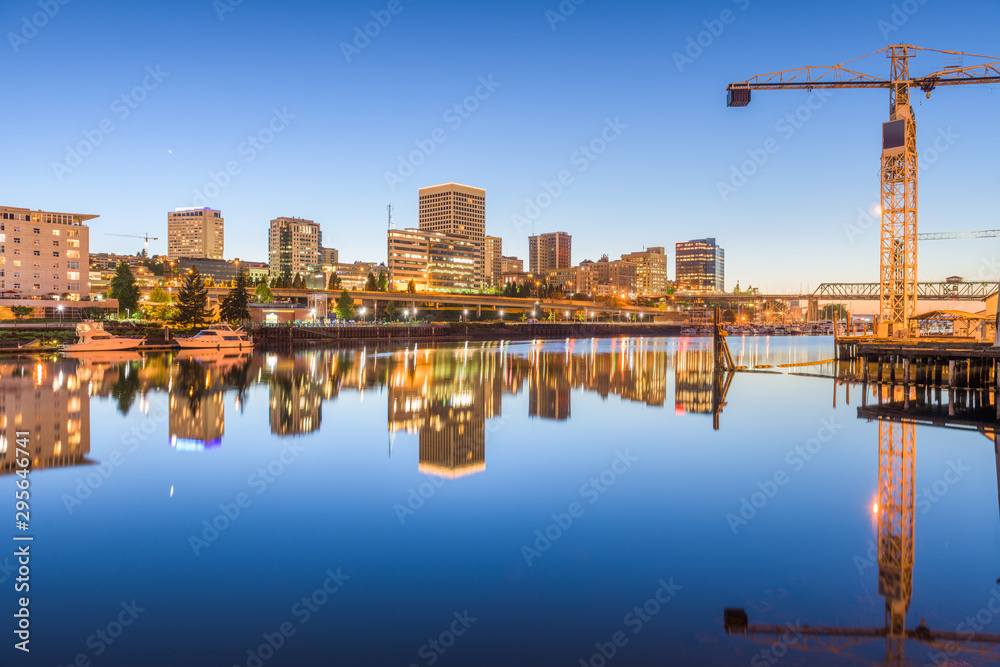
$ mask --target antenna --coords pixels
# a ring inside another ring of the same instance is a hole
[[[387,207],[388,213],[388,230],[395,230],[392,214],[393,206],[390,202]]]

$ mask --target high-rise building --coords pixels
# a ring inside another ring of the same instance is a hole
[[[300,273],[303,277],[320,263],[322,243],[322,236],[319,224],[310,220],[288,217],[280,217],[270,221],[269,240],[269,273],[272,279],[284,275],[293,277]]]
[[[675,279],[680,290],[711,292],[724,292],[724,250],[717,245],[715,237],[676,243],[675,260]]]
[[[533,274],[538,275],[552,269],[572,267],[571,250],[571,235],[564,232],[554,232],[529,237],[529,271]]]
[[[483,283],[485,274],[485,236],[486,225],[485,202],[485,190],[454,183],[440,185],[419,189],[419,230],[467,237],[479,246],[479,258],[476,264],[475,278],[477,287]]]
[[[206,207],[204,208],[180,208],[168,213],[168,259],[175,260],[183,257],[217,259],[224,259],[224,220],[220,211]]]
[[[72,299],[89,296],[89,228],[83,223],[98,216],[94,215],[49,212],[22,208],[0,206],[0,289],[17,293],[21,296],[32,297],[69,294]]]
[[[489,285],[494,286],[499,285],[502,281],[502,238],[493,236],[486,236],[484,244],[484,282]]]
[[[419,291],[455,292],[478,290],[480,282],[476,277],[476,266],[481,254],[481,246],[463,235],[454,235],[410,229],[402,230],[389,230],[387,234],[389,279],[396,289],[405,290],[411,280]]]
[[[651,247],[641,252],[635,252],[621,255],[621,260],[636,264],[636,284],[638,295],[661,295],[666,293],[668,278],[668,258],[663,247]]]

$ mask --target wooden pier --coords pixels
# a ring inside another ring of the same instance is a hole
[[[959,339],[910,339],[860,338],[852,337],[836,339],[839,366],[849,369],[847,374],[863,383],[929,390],[936,389],[939,401],[941,391],[968,393],[977,404],[996,407],[995,413],[1000,420],[1000,351],[991,344]]]

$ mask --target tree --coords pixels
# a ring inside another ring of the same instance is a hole
[[[33,308],[30,306],[25,306],[15,306],[11,307],[12,314],[13,314],[16,320],[21,320],[30,316],[33,314]]]
[[[389,301],[385,306],[385,312],[388,320],[391,321],[395,319],[398,310],[398,306],[395,301]]]
[[[118,300],[119,313],[124,310],[133,312],[137,309],[139,301],[139,289],[136,282],[135,277],[127,263],[121,260],[116,267],[115,271],[115,275],[110,282],[109,298]]]
[[[250,286],[250,279],[245,267],[241,267],[238,271],[231,288],[220,304],[220,315],[222,319],[231,322],[237,322],[250,320],[249,301],[248,290]]]
[[[364,291],[378,291],[378,285],[376,276],[371,272],[369,272],[367,277],[365,286]]]
[[[736,312],[730,309],[726,309],[726,310],[722,312],[722,321],[726,323],[735,323],[737,318]]]
[[[828,304],[821,307],[819,311],[819,317],[823,320],[847,320],[847,307],[843,304]]]
[[[331,291],[339,290],[343,288],[342,281],[340,277],[336,272],[332,272],[330,276],[328,285],[327,289]]]
[[[199,326],[212,318],[212,312],[208,307],[208,292],[203,279],[197,269],[192,268],[185,276],[178,297],[178,321],[193,326]]]
[[[384,271],[380,269],[379,274],[377,280],[377,290],[383,292],[388,292],[388,282],[387,277]]]
[[[171,302],[171,297],[159,286],[155,286],[147,298],[147,301],[154,303],[167,303]]]
[[[341,294],[336,303],[335,309],[339,318],[345,320],[349,320],[354,319],[355,315],[354,303],[353,299],[345,289]]]
[[[265,281],[264,283],[258,284],[255,290],[255,297],[259,303],[270,303],[273,299],[273,294]]]
[[[407,286],[407,290],[406,288],[407,293],[414,294],[416,293],[416,288],[414,280],[411,279],[408,283]]]
[[[294,277],[291,287],[294,289],[306,289],[305,281],[301,275],[301,274],[297,272]]]

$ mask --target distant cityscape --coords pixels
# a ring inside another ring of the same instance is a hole
[[[487,235],[485,189],[450,183],[419,189],[418,228],[395,229],[389,207],[386,257],[343,262],[337,249],[324,244],[321,225],[314,220],[281,216],[269,222],[266,258],[225,258],[225,219],[221,210],[210,208],[180,208],[167,213],[166,255],[148,253],[149,241],[159,241],[157,234],[109,234],[134,238],[138,247],[144,239],[145,247],[135,254],[92,253],[89,223],[99,216],[0,206],[0,290],[6,298],[86,300],[104,292],[118,264],[125,261],[141,284],[173,283],[186,271],[194,268],[214,285],[230,284],[242,266],[253,281],[302,285],[307,289],[326,289],[335,273],[343,290],[364,291],[369,275],[385,275],[389,291],[502,294],[525,284],[550,296],[635,299],[684,292],[708,294],[725,292],[725,252],[712,237],[676,243],[674,277],[669,276],[666,246],[656,245],[621,254],[618,260],[602,256],[573,263],[571,234],[559,230],[528,236],[527,270],[523,258],[505,255],[503,238]]]

